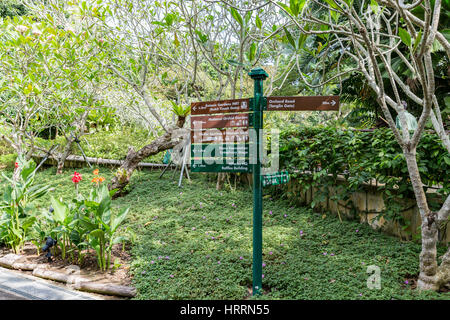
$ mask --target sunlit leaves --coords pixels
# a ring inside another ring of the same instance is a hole
[[[259,16],[257,14],[255,21],[255,25],[256,23],[257,28],[261,30],[262,28],[262,22]]]
[[[230,8],[230,11],[233,18],[238,22],[241,27],[245,26],[244,25],[244,22],[241,15],[239,13],[236,9],[232,8]]]
[[[248,59],[249,61],[253,61],[255,59],[257,50],[257,44],[254,42],[253,42],[250,47],[248,53]]]
[[[371,0],[370,6],[373,12],[373,13],[378,14],[380,10],[379,5],[376,1],[377,0]]]

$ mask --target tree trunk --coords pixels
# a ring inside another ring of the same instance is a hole
[[[65,162],[67,158],[70,154],[73,142],[76,140],[73,136],[67,137],[66,135],[67,144],[63,152],[58,160],[57,169],[56,175],[61,174],[62,174]],[[78,132],[78,137],[82,137],[86,130],[86,125],[87,117],[89,114],[89,110],[85,110],[79,119],[77,119],[71,124],[76,127],[75,134]]]
[[[67,139],[67,144],[63,152],[60,157],[59,157],[57,166],[57,170],[56,174],[58,175],[63,173],[63,170],[65,162],[67,158],[70,154],[71,153],[72,145],[74,141],[74,139],[70,138]]]
[[[168,129],[168,131],[156,139],[151,143],[145,146],[136,152],[131,146],[129,149],[125,161],[117,171],[111,182],[108,186],[109,190],[119,189],[115,196],[116,197],[122,195],[125,187],[129,182],[134,171],[141,161],[149,156],[154,155],[174,147],[182,141],[183,133],[186,134],[186,131],[176,132],[184,125],[185,119],[180,117],[176,126]]]
[[[416,149],[412,150],[404,150],[404,153],[417,204],[422,222],[421,226],[422,244],[422,248],[420,256],[420,272],[418,282],[418,288],[421,290],[431,290],[438,291],[440,286],[439,281],[437,261],[437,252],[436,247],[438,240],[438,229],[434,217],[436,216],[429,210],[426,197],[418,168],[416,156]]]

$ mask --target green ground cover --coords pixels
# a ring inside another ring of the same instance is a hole
[[[252,193],[250,189],[216,191],[214,182],[209,182],[203,174],[192,174],[192,183],[184,182],[184,188],[178,188],[177,183],[170,173],[160,180],[158,172],[138,171],[133,177],[130,191],[126,196],[114,201],[114,208],[132,206],[125,225],[134,231],[137,237],[131,250],[132,258],[130,271],[134,277],[133,283],[138,289],[137,299],[241,299],[250,298],[248,289],[252,280]],[[264,299],[450,299],[450,293],[420,292],[411,289],[411,281],[407,285],[404,281],[418,274],[420,243],[401,242],[397,239],[383,234],[355,221],[339,221],[336,217],[313,212],[309,209],[294,206],[285,200],[272,198],[267,194],[264,201],[263,249]],[[67,170],[61,176],[54,176],[55,169],[51,168],[38,173],[37,181],[52,184],[55,188],[53,194],[66,200],[73,198],[74,190],[70,177],[73,171]],[[381,290],[371,290],[367,288],[367,268],[370,264],[381,268]],[[88,191],[92,175],[91,170],[82,168],[83,179],[80,183],[80,191]],[[49,195],[39,200],[38,206],[45,209],[49,204]],[[109,180],[113,172],[108,169],[100,168],[100,174]],[[445,248],[440,246],[438,253],[442,256]],[[0,186],[6,185],[2,178]]]

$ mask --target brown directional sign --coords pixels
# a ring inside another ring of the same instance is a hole
[[[267,111],[339,111],[339,96],[299,96],[297,97],[267,97]]]
[[[218,113],[244,112],[249,112],[249,99],[235,99],[233,100],[225,100],[213,101],[199,102],[195,102],[191,104],[191,115],[211,114]]]
[[[208,116],[210,115],[202,116],[195,116],[191,117],[191,129],[197,129],[217,128],[236,127],[248,127],[249,123],[249,115],[250,114],[246,113],[236,114],[214,115]]]
[[[191,131],[191,143],[244,143],[249,141],[249,133],[247,129],[214,129],[210,130]]]

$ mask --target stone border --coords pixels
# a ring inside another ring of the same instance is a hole
[[[28,271],[32,271],[32,276],[55,281],[71,285],[77,290],[82,291],[131,298],[136,296],[136,289],[132,287],[119,285],[96,283],[80,276],[72,275],[70,271],[68,273],[64,273],[48,270],[46,264],[25,263],[18,261],[25,256],[14,254],[8,254],[0,258],[0,266],[10,269]]]

